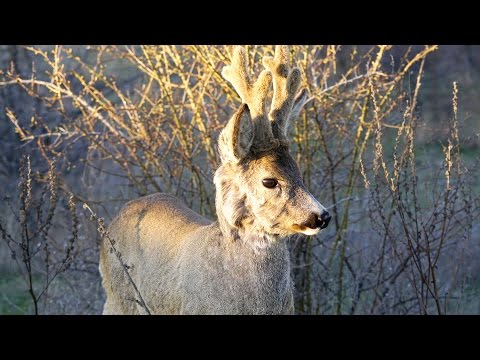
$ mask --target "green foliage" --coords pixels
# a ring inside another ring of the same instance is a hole
[[[15,272],[13,273],[0,273],[0,314],[9,315],[22,315],[30,313],[32,304],[30,296],[23,282],[22,276]]]

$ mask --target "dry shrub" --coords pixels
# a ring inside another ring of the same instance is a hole
[[[75,252],[75,246],[78,241],[78,230],[79,224],[74,196],[69,194],[67,203],[69,222],[69,236],[63,239],[56,239],[52,234],[53,224],[60,217],[56,215],[59,199],[57,179],[55,164],[51,163],[44,183],[40,183],[33,178],[29,156],[23,156],[21,160],[20,169],[19,193],[13,201],[10,196],[5,195],[3,201],[8,207],[15,221],[15,225],[10,231],[0,218],[0,235],[9,250],[11,258],[17,266],[16,270],[28,291],[33,307],[33,313],[38,315],[41,311],[41,304],[46,310],[49,289],[56,278],[71,266]],[[17,210],[16,205],[17,200],[19,201]]]
[[[471,311],[476,273],[470,259],[479,253],[472,237],[474,224],[479,215],[478,196],[471,188],[476,164],[463,162],[458,127],[457,88],[454,92],[454,115],[450,124],[443,124],[450,134],[443,150],[422,155],[429,144],[418,144],[415,131],[423,125],[419,102],[424,64],[436,47],[346,46],[291,46],[292,59],[300,69],[310,98],[299,118],[291,127],[291,149],[300,167],[306,185],[322,203],[328,204],[333,217],[330,228],[314,239],[297,236],[291,241],[293,275],[296,285],[296,310],[300,314],[351,313],[454,313]],[[34,158],[55,159],[62,172],[60,186],[109,220],[126,200],[157,191],[167,192],[181,198],[196,211],[211,218],[215,217],[213,173],[219,163],[215,145],[219,131],[241,103],[232,87],[221,77],[220,71],[229,60],[231,48],[227,46],[130,46],[42,47],[26,47],[35,64],[27,76],[20,76],[13,67],[4,71],[0,85],[21,88],[41,104],[41,109],[19,119],[13,103],[6,112],[26,150]],[[258,74],[263,54],[271,54],[274,47],[248,46],[250,63]],[[85,226],[85,238],[98,238],[89,227]]]

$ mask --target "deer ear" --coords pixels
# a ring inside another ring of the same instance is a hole
[[[243,104],[240,108],[229,121],[226,126],[222,131],[219,138],[219,151],[222,161],[237,161],[245,157],[249,152],[253,139],[253,124],[251,118],[250,111],[247,105]]]
[[[304,88],[299,92],[294,101],[294,102],[291,113],[290,112],[289,120],[290,122],[294,120],[299,114],[304,106],[308,101],[308,93],[306,89]]]

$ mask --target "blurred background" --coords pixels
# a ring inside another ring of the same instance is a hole
[[[480,155],[480,46],[469,45],[427,46],[366,46],[312,45],[291,47],[291,60],[300,69],[311,99],[290,129],[291,148],[307,187],[334,216],[329,227],[314,239],[298,235],[289,239],[297,314],[480,314],[480,184],[478,166]],[[0,314],[100,314],[104,300],[98,269],[98,247],[103,229],[126,201],[158,191],[176,195],[201,215],[215,219],[213,174],[219,163],[216,142],[219,132],[240,104],[239,96],[221,76],[221,68],[230,62],[232,46],[16,46],[0,46],[0,296]],[[247,46],[252,77],[262,71],[261,58],[273,52],[273,46]]]

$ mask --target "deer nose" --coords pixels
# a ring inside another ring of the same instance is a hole
[[[324,211],[319,215],[315,213],[310,214],[309,218],[303,225],[309,228],[314,229],[320,228],[323,229],[327,227],[331,218],[330,214],[326,211]]]
[[[326,210],[322,212],[318,219],[318,226],[322,229],[326,228],[328,225],[331,219],[331,215]]]

